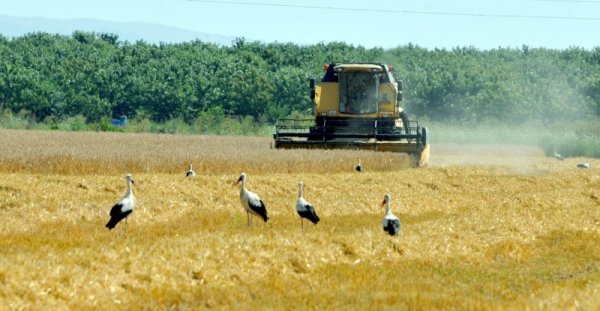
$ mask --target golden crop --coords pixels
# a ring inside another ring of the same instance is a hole
[[[0,141],[0,309],[234,309],[571,309],[600,310],[600,173],[600,162],[592,160],[588,171],[574,168],[579,159],[557,160],[545,157],[535,148],[519,146],[433,146],[430,168],[410,169],[406,156],[359,151],[271,150],[268,138],[134,134],[33,132],[1,130]],[[124,222],[111,231],[105,228],[111,206],[125,193],[125,173],[134,174],[137,205],[129,220],[128,238],[116,236]],[[261,195],[271,219],[265,224],[256,217],[253,228],[246,227],[246,216],[239,202],[239,186],[233,185],[242,171],[248,174],[248,189]],[[313,204],[322,221],[317,225],[306,224],[303,232],[295,208],[298,179],[305,182],[305,198]],[[381,228],[383,213],[380,203],[386,191],[392,195],[392,210],[402,221],[402,237],[388,237]],[[193,163],[198,176],[187,180],[184,176],[188,164]],[[359,174],[352,169],[359,157],[366,171]]]

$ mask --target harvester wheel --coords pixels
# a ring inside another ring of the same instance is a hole
[[[420,157],[420,153],[416,152],[413,152],[409,153],[410,162],[413,167],[419,167]]]
[[[404,130],[406,134],[410,134],[409,121],[407,113],[405,111],[401,111],[403,112],[400,112],[400,117],[402,121]]]
[[[424,145],[428,145],[429,143],[428,131],[427,127],[422,127],[421,134],[421,143]]]
[[[429,162],[430,146],[428,143],[425,147],[421,152],[419,156],[419,161],[418,159],[417,167],[424,167],[428,166]]]
[[[322,131],[320,127],[316,126],[312,126],[309,130],[311,135],[309,136],[307,140],[322,140],[323,138]]]
[[[428,131],[427,127],[422,127],[421,134],[421,141],[423,148],[421,152],[418,156],[418,161],[417,166],[420,167],[424,167],[428,165],[429,159],[430,149],[430,145]]]

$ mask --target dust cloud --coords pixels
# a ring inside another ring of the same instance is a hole
[[[505,145],[497,144],[493,145],[485,144],[464,144],[442,143],[440,144],[432,144],[431,149],[431,153],[429,166],[434,167],[461,166],[487,166],[504,168],[513,173],[539,173],[549,170],[548,159],[541,148],[535,146],[519,145]]]

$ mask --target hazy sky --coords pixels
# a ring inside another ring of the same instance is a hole
[[[42,17],[67,19],[86,18],[125,22],[148,22],[174,26],[200,32],[253,39],[269,42],[292,42],[302,44],[337,41],[368,47],[378,46],[388,48],[410,43],[429,48],[450,48],[458,46],[472,46],[483,49],[502,47],[519,47],[524,44],[534,47],[543,47],[563,49],[574,46],[590,49],[600,46],[600,0],[506,0],[502,1],[474,0],[427,0],[423,1],[407,0],[388,1],[380,0],[367,1],[347,0],[322,1],[312,0],[289,0],[285,1],[265,0],[214,1],[194,0],[0,0],[0,14],[18,17]]]

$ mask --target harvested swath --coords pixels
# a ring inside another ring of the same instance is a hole
[[[193,184],[182,182],[182,167],[195,161],[175,153],[163,157],[182,161],[169,163],[170,173],[153,172],[136,174],[140,207],[129,221],[137,228],[126,244],[113,238],[104,227],[107,209],[122,192],[122,183],[115,184],[113,173],[94,174],[96,162],[80,161],[80,172],[66,169],[62,174],[30,173],[27,167],[15,173],[0,171],[0,250],[7,250],[0,258],[1,305],[8,309],[68,308],[73,309],[122,308],[233,309],[243,301],[248,309],[285,309],[291,306],[300,309],[537,309],[560,309],[579,308],[593,311],[600,308],[597,247],[600,243],[599,191],[600,177],[593,158],[589,170],[577,170],[575,165],[585,159],[567,159],[561,161],[519,149],[508,155],[510,147],[495,147],[436,146],[436,164],[427,169],[392,169],[383,167],[371,172],[371,164],[386,158],[366,153],[359,155],[370,170],[359,175],[347,166],[359,156],[329,162],[329,153],[323,151],[324,160],[301,153],[274,152],[286,160],[275,159],[274,168],[246,166],[253,161],[240,156],[236,165],[252,169],[252,190],[269,199],[269,225],[247,230],[239,204],[239,189],[232,185],[232,177],[240,173],[219,173],[212,167],[209,175],[199,174]],[[290,198],[296,196],[298,177],[311,186],[310,199],[324,220],[314,230],[298,231],[296,211],[290,207]],[[404,203],[394,208],[405,226],[402,239],[382,239],[380,195],[387,192]],[[294,158],[303,156],[315,162],[301,168],[306,171],[290,173],[283,168]],[[232,157],[212,163],[227,172]],[[40,167],[44,154],[23,155]],[[464,152],[472,165],[456,165]],[[20,151],[30,148],[13,143]],[[479,157],[468,151],[481,151]],[[115,156],[115,165],[123,160]]]
[[[548,269],[549,275],[559,278],[577,271],[577,279],[593,287],[599,285],[593,274],[584,268],[595,264],[599,230],[597,187],[600,177],[582,178],[579,170],[552,173],[541,176],[515,175],[479,167],[447,167],[356,175],[352,172],[328,174],[303,174],[303,180],[311,185],[311,199],[324,219],[336,219],[320,224],[317,232],[297,230],[297,213],[289,207],[289,198],[298,190],[288,185],[298,182],[295,174],[252,174],[252,190],[269,198],[270,225],[255,231],[242,230],[246,220],[239,210],[239,190],[231,185],[231,176],[197,176],[202,191],[181,182],[181,174],[139,174],[137,188],[142,207],[131,220],[137,230],[126,245],[119,244],[103,231],[107,206],[122,190],[122,185],[115,185],[113,176],[80,175],[76,177],[54,175],[0,174],[0,206],[16,206],[2,211],[5,221],[0,228],[0,248],[12,250],[0,258],[4,270],[0,275],[7,284],[2,301],[6,307],[63,304],[78,309],[100,305],[156,306],[209,304],[214,308],[232,308],[254,288],[269,296],[279,293],[278,300],[268,302],[258,295],[256,304],[267,303],[278,309],[292,304],[296,306],[383,307],[390,304],[373,293],[392,285],[406,289],[389,295],[398,303],[408,303],[413,295],[421,295],[420,305],[432,308],[442,302],[447,306],[461,307],[459,299],[467,297],[481,306],[528,307],[545,300],[550,308],[567,302],[576,294],[582,303],[592,308],[596,298],[579,287],[565,284],[558,299],[552,283],[539,282],[539,272]],[[406,202],[396,208],[408,230],[400,241],[381,241],[381,210],[374,204],[387,189],[391,180],[395,181],[392,194]],[[535,298],[527,291],[499,297],[492,302],[478,288],[511,289],[515,280],[498,276],[518,274],[520,286],[537,288]],[[427,294],[422,288],[442,289],[435,284],[444,284],[456,297]],[[359,302],[340,302],[338,297],[363,296]],[[295,294],[309,299],[298,300],[281,288],[297,288]],[[48,285],[54,288],[55,296],[42,295]],[[351,286],[339,291],[334,283],[342,281]],[[311,283],[311,288],[297,287],[298,281]],[[468,271],[465,277],[447,271]],[[336,298],[313,294],[331,292]],[[85,204],[68,198],[82,198]]]

